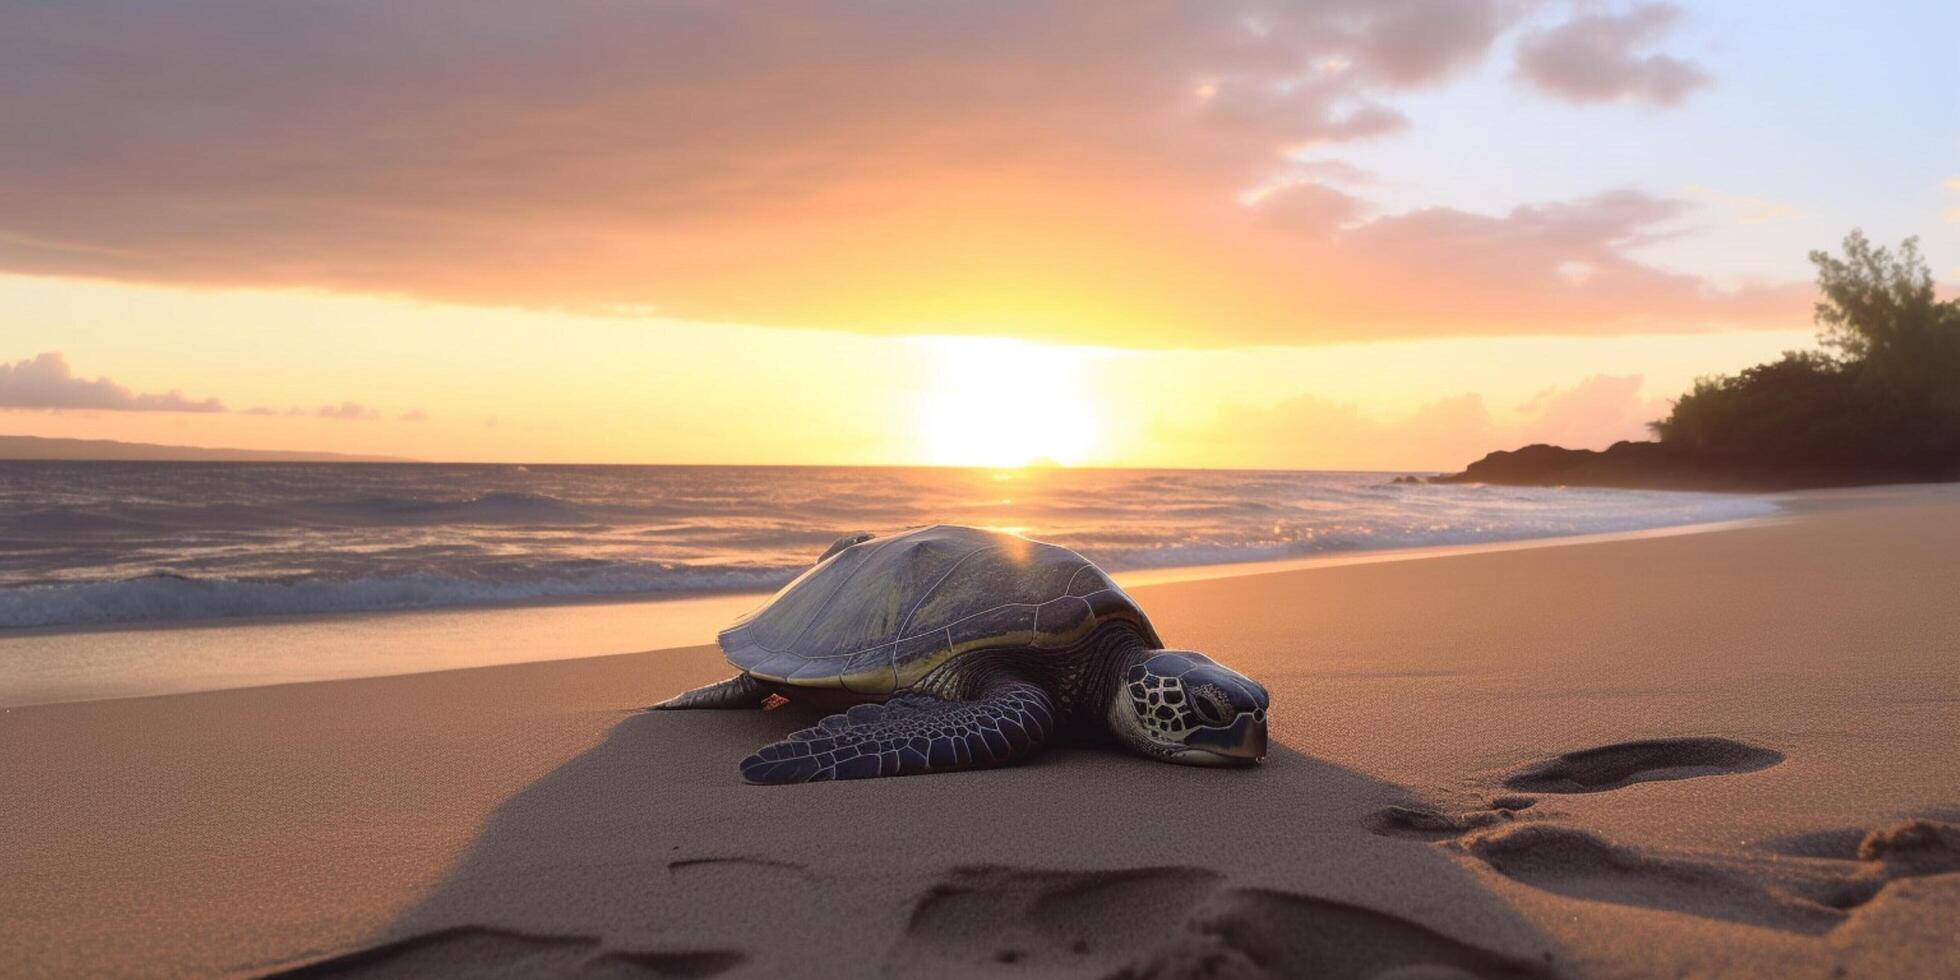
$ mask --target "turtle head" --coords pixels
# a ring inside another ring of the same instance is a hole
[[[1249,765],[1266,755],[1268,694],[1261,685],[1195,651],[1159,650],[1141,653],[1129,661],[1110,709],[1110,720],[1117,736],[1143,753],[1174,762],[1199,765]]]

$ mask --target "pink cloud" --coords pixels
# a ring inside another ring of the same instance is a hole
[[[1422,335],[1670,330],[1787,324],[1805,308],[1789,291],[1722,293],[1630,257],[1677,216],[1672,202],[1625,192],[1486,215],[1437,208],[1384,216],[1350,189],[1366,177],[1330,158],[1302,165],[1283,152],[1387,137],[1409,124],[1394,98],[1475,68],[1534,5],[1488,0],[899,5],[823,0],[769,9],[717,3],[301,2],[227,0],[186,8],[115,2],[0,9],[0,83],[35,98],[0,100],[0,268],[21,272],[224,285],[292,286],[505,304],[890,333],[1008,333],[1122,345],[1198,346]],[[1532,35],[1548,51],[1601,43],[1651,77],[1661,55],[1644,55],[1674,16],[1641,8]],[[1576,261],[1599,271],[1578,284],[1553,272]],[[1248,207],[1240,195],[1275,182],[1291,185]],[[1652,101],[1672,90],[1650,78],[1629,90]]]

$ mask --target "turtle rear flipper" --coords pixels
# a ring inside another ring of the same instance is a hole
[[[687,691],[651,706],[650,710],[725,709],[761,709],[769,706],[766,702],[773,693],[744,671],[723,681]]]
[[[1025,683],[1006,683],[975,700],[949,701],[922,694],[901,695],[881,704],[863,704],[822,720],[817,726],[794,733],[785,740],[764,747],[741,762],[742,777],[750,783],[777,784],[945,772],[1010,765],[1033,754],[1054,734],[1056,712],[1050,696],[1041,688]]]

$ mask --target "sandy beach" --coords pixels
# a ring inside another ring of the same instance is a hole
[[[712,646],[361,679],[5,709],[0,726],[0,962],[11,975],[345,975],[960,976],[1640,976],[1929,977],[1960,971],[1960,486],[1802,494],[1787,503],[1796,520],[1709,533],[1140,586],[1133,591],[1169,643],[1203,650],[1265,683],[1273,695],[1273,753],[1256,770],[1208,772],[1083,747],[1050,751],[1023,768],[770,789],[740,783],[737,760],[813,718],[804,711],[647,713],[644,705],[728,673]]]

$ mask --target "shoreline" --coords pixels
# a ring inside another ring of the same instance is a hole
[[[1211,963],[1217,972],[1370,976],[1936,976],[1960,972],[1960,770],[1960,674],[1954,673],[1952,555],[1960,551],[1960,488],[1808,495],[1787,504],[1798,518],[1727,531],[1142,585],[1135,594],[1168,641],[1209,653],[1272,691],[1272,750],[1246,771],[1171,766],[1092,745],[1062,744],[1011,770],[788,787],[741,785],[738,760],[814,719],[813,710],[648,712],[644,705],[729,672],[713,647],[0,710],[0,837],[24,845],[0,850],[0,959],[31,975],[255,975],[301,967],[329,976],[662,972],[733,979],[779,975],[1185,975]]]
[[[437,671],[671,650],[710,644],[720,629],[774,593],[730,591],[648,596],[590,595],[431,608],[291,614],[29,628],[0,634],[0,709],[377,677],[407,676]],[[1125,589],[1348,566],[1413,561],[1721,532],[1795,519],[1789,507],[1779,502],[1780,513],[1758,517],[1621,531],[1557,535],[1454,544],[1340,551],[1305,557],[1131,570],[1111,575]],[[101,676],[102,664],[91,666],[94,677],[57,669],[78,650],[122,640],[143,651],[135,678]],[[207,644],[230,645],[234,642],[289,650],[279,663],[253,657],[228,677],[208,666]],[[458,647],[473,629],[509,644],[530,642],[550,652],[540,656],[488,656],[473,662]],[[371,651],[378,642],[393,648],[393,659],[334,662],[335,649],[358,646]],[[563,631],[575,625],[587,635],[568,647]],[[174,657],[190,671],[173,678],[164,662]]]

